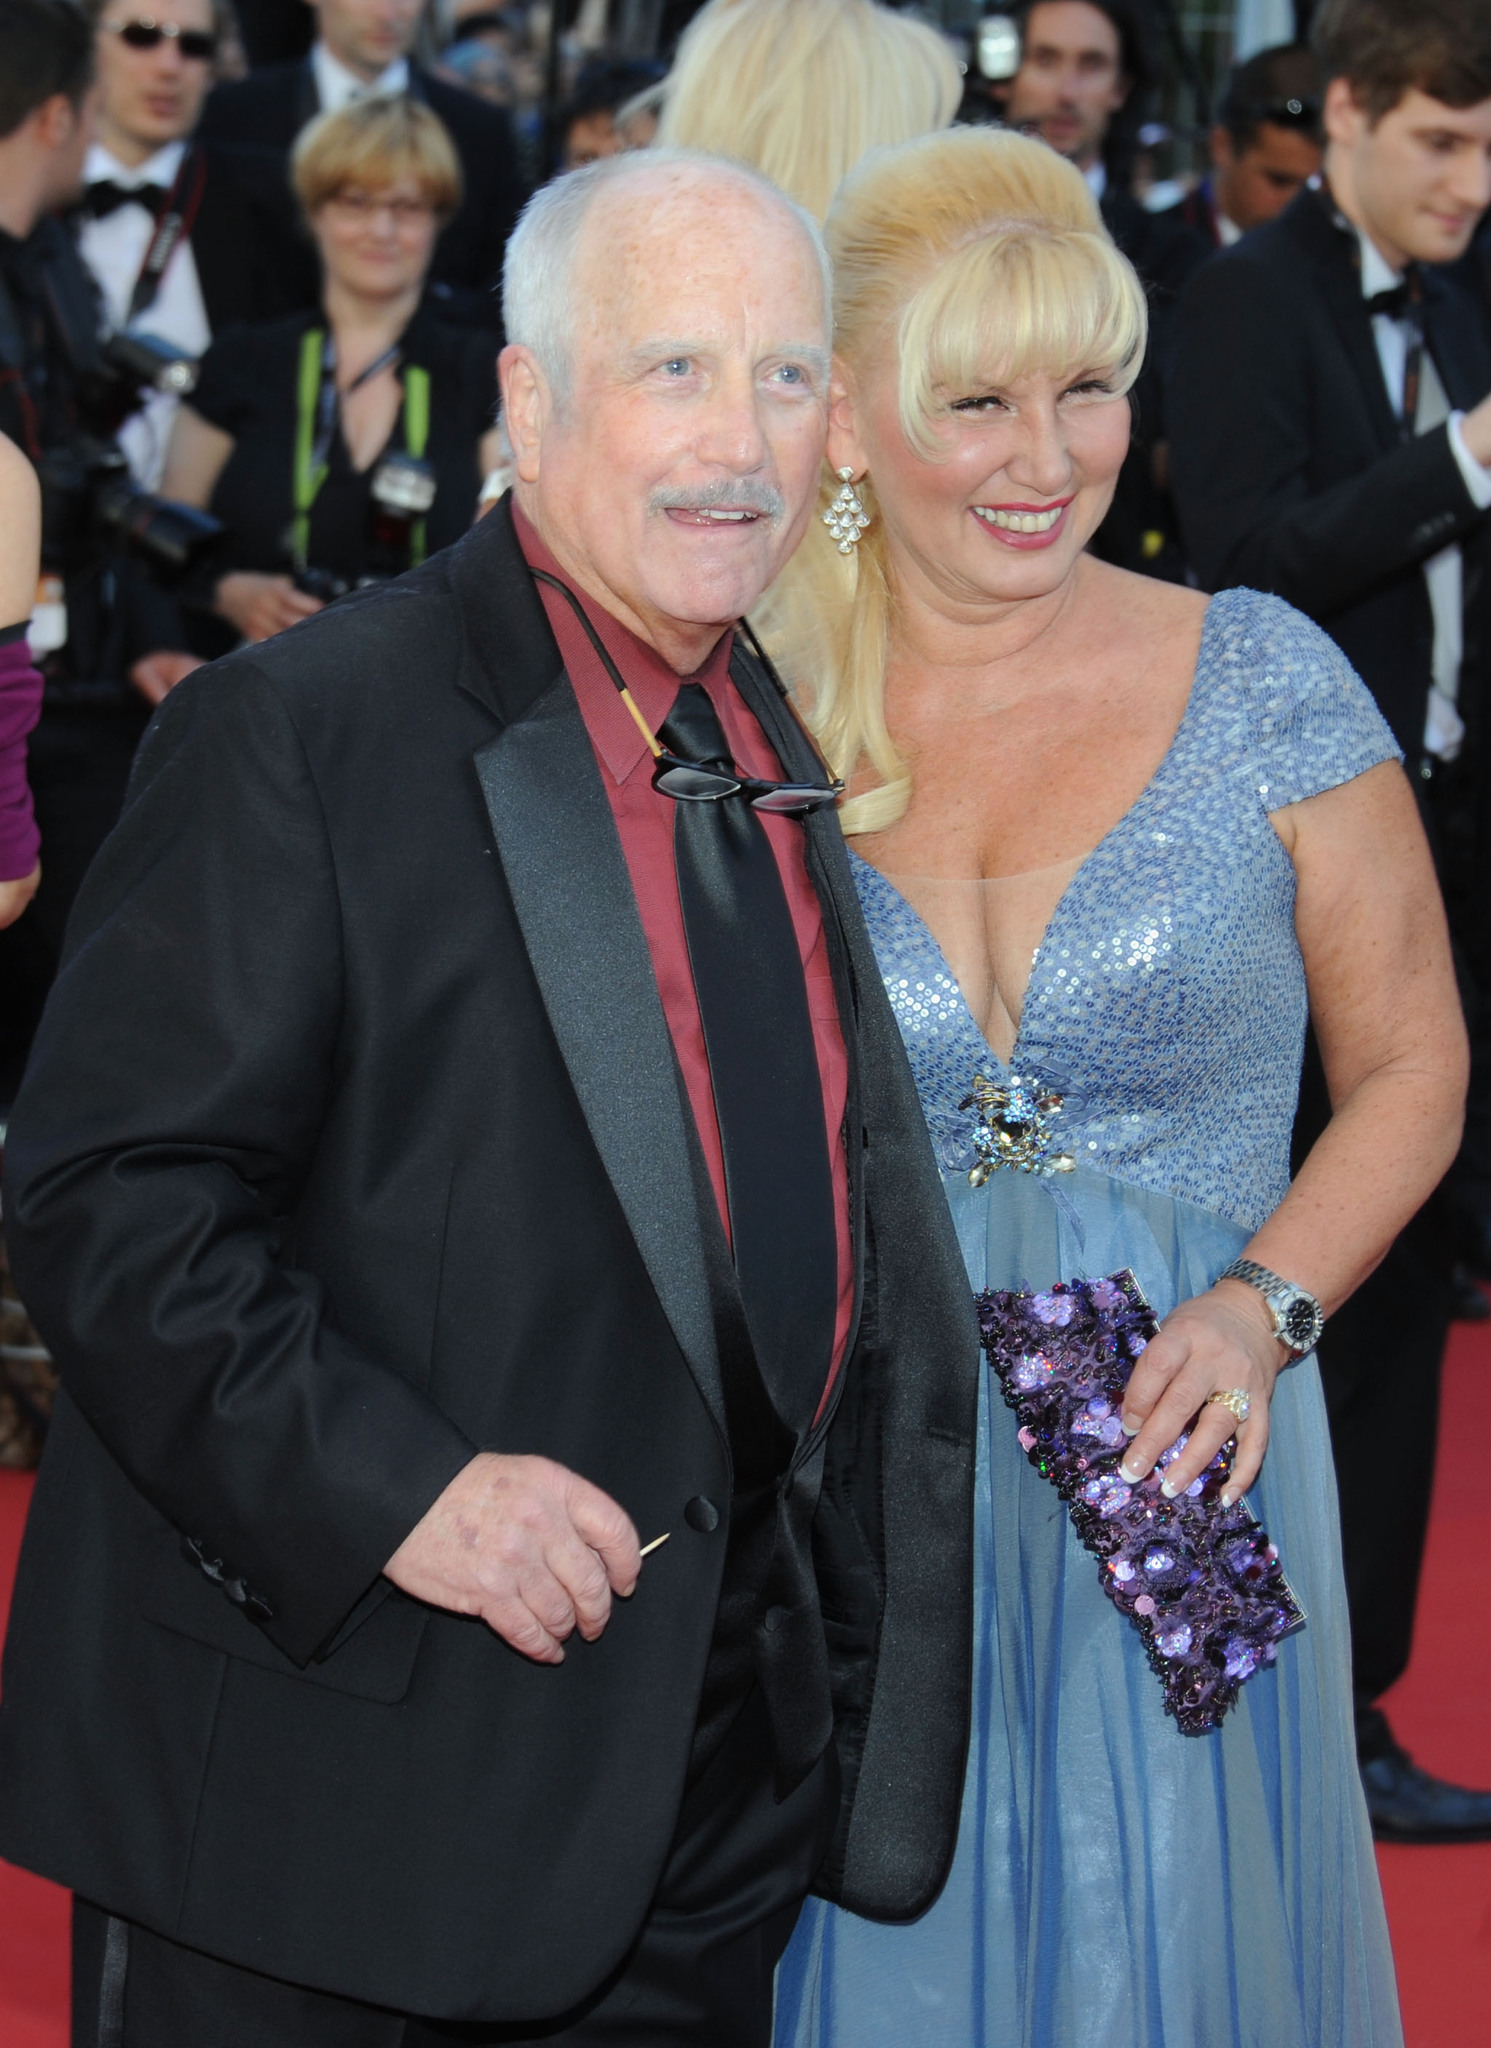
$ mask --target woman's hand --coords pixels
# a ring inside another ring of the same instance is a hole
[[[202,664],[201,658],[183,650],[159,649],[139,658],[129,669],[130,680],[152,706],[158,706],[176,685]]]
[[[1130,1484],[1147,1476],[1162,1453],[1196,1420],[1184,1452],[1166,1469],[1162,1490],[1168,1498],[1185,1492],[1234,1433],[1238,1441],[1233,1472],[1223,1498],[1229,1503],[1248,1490],[1260,1471],[1269,1435],[1269,1402],[1286,1351],[1273,1333],[1271,1311],[1255,1290],[1236,1280],[1222,1280],[1207,1293],[1178,1305],[1133,1370],[1126,1392],[1121,1423],[1133,1437],[1120,1471]],[[1248,1394],[1252,1407],[1247,1421],[1239,1424],[1230,1410],[1209,1397],[1236,1389]]]
[[[39,863],[26,877],[0,881],[0,931],[18,919],[36,893],[41,877],[41,868]]]
[[[251,642],[264,641],[323,608],[322,600],[298,590],[289,576],[244,571],[227,574],[218,581],[214,596],[215,610]]]

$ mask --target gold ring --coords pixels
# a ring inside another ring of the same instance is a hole
[[[1239,1425],[1247,1421],[1251,1410],[1251,1400],[1247,1390],[1235,1389],[1225,1391],[1217,1391],[1208,1396],[1205,1405],[1217,1404],[1227,1408]]]

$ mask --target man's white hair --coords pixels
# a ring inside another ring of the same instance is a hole
[[[597,197],[627,183],[655,180],[657,172],[675,169],[744,186],[784,211],[799,225],[818,262],[823,286],[826,347],[832,331],[832,271],[821,229],[815,218],[762,174],[743,164],[692,149],[656,147],[606,157],[556,178],[532,196],[507,244],[503,267],[502,312],[506,340],[531,350],[558,400],[566,397],[572,368],[573,278],[586,219]]]

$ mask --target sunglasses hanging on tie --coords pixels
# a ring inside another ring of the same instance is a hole
[[[653,787],[678,803],[714,803],[741,793],[757,811],[800,816],[834,802],[843,791],[844,783],[832,779],[823,784],[762,780],[713,763],[686,759],[664,746],[648,725],[617,668],[578,600],[563,582],[535,568],[531,576],[558,591],[569,604],[654,758]],[[744,619],[740,623],[754,652],[782,694],[787,695],[753,630]]]

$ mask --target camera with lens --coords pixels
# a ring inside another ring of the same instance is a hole
[[[371,480],[369,512],[369,566],[373,578],[400,574],[411,565],[415,528],[433,506],[437,485],[433,466],[422,458],[399,452],[388,454],[379,464]]]
[[[197,364],[169,343],[146,334],[114,333],[101,343],[79,392],[79,424],[64,445],[43,451],[37,465],[43,496],[43,560],[70,568],[80,566],[117,544],[127,545],[167,579],[184,572],[194,557],[221,533],[221,523],[202,511],[138,488],[114,436],[150,391],[185,396],[196,386]]]

